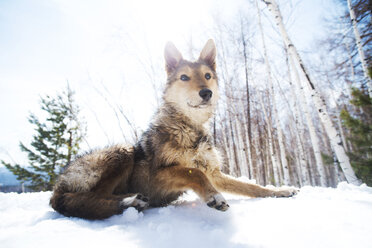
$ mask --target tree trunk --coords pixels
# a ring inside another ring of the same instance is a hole
[[[254,167],[252,160],[252,151],[251,144],[252,142],[250,138],[249,137],[248,125],[247,125],[244,123],[242,123],[244,130],[245,133],[244,146],[246,158],[246,160],[248,164],[248,175],[250,179],[254,178],[254,171],[253,167]],[[246,123],[248,122],[248,118],[247,118],[245,113],[243,110],[243,118]],[[240,102],[242,107],[244,110],[244,105],[241,100]]]
[[[329,138],[330,138],[333,149],[336,155],[342,169],[348,182],[353,184],[360,185],[361,184],[360,180],[356,177],[353,169],[351,166],[349,158],[346,153],[342,145],[340,135],[335,128],[332,122],[330,117],[327,112],[326,108],[325,103],[321,98],[319,92],[316,90],[308,72],[298,52],[294,45],[291,41],[284,26],[281,14],[275,0],[263,0],[267,5],[270,11],[273,15],[278,26],[283,39],[285,43],[290,55],[294,58],[304,75],[309,86],[311,90],[311,96],[318,111],[319,116],[324,125]]]
[[[289,62],[288,50],[285,49],[286,58],[286,62],[288,69],[288,74],[291,91],[292,96],[294,100],[294,116],[296,129],[295,134],[295,138],[297,146],[298,156],[298,162],[296,165],[298,173],[300,185],[309,185],[309,178],[307,169],[307,161],[305,157],[305,151],[304,144],[301,140],[305,140],[305,134],[303,129],[304,125],[300,114],[299,105],[303,109],[302,104],[302,98],[298,96],[299,88],[297,83],[293,84],[293,81],[291,75],[291,70]],[[300,98],[300,100],[297,99]]]
[[[248,165],[250,170],[249,171],[250,176],[252,179],[253,170],[251,144],[252,139],[251,128],[251,120],[250,105],[250,101],[249,80],[248,66],[247,59],[248,61],[247,51],[247,46],[243,29],[243,23],[241,23],[241,35],[243,47],[244,64],[245,72],[245,76],[246,96],[247,106],[246,117],[246,121],[247,125],[245,125],[246,129],[247,136],[246,141],[246,149],[247,149],[246,153],[248,157]],[[244,110],[244,106],[243,104],[243,108]]]
[[[230,126],[229,125],[231,138],[231,143],[230,143],[232,147],[233,151],[234,162],[234,166],[229,166],[234,169],[233,170],[232,172],[235,173],[232,175],[239,176],[240,176],[240,171],[239,164],[238,153],[236,145],[236,139],[235,137],[231,114],[231,112],[228,117],[229,118],[229,122]]]
[[[372,81],[368,74],[368,66],[365,57],[362,45],[361,40],[360,34],[358,29],[357,24],[355,13],[351,3],[351,0],[347,0],[349,11],[354,33],[359,56],[362,66],[365,78],[367,80],[368,90],[370,98],[372,98]]]
[[[306,95],[304,91],[305,90],[301,83],[299,76],[292,57],[289,58],[289,59],[292,66],[295,77],[295,79],[296,85],[300,86],[298,91],[298,87],[296,87],[299,94],[300,102],[301,102],[300,106],[304,112],[308,128],[309,128],[310,138],[315,158],[316,168],[317,169],[316,173],[316,177],[318,177],[320,185],[323,186],[327,186],[327,181],[325,176],[324,167],[321,155],[321,153],[319,145],[319,141],[313,121],[310,113],[310,109],[306,99]]]
[[[351,80],[351,81],[347,83],[349,83],[349,87],[352,87],[350,86],[354,85],[355,81],[355,71],[354,67],[351,53],[349,44],[345,41],[344,43],[348,54],[348,59],[350,68]]]
[[[249,174],[248,165],[244,162],[242,162],[247,160],[245,159],[244,158],[244,147],[243,134],[241,128],[241,122],[240,122],[237,114],[235,113],[233,114],[234,118],[235,116],[234,121],[236,132],[236,144],[238,155],[238,159],[240,174],[240,176],[245,176],[248,178],[249,178]]]
[[[284,179],[284,184],[288,185],[289,183],[289,178],[288,163],[286,158],[286,154],[283,135],[281,127],[280,117],[279,116],[275,99],[274,88],[271,69],[268,57],[267,52],[266,44],[263,30],[261,21],[261,17],[260,10],[258,6],[257,0],[256,1],[256,5],[258,16],[258,24],[260,31],[263,49],[264,59],[266,67],[267,76],[269,84],[269,91],[273,104],[273,106],[275,122],[278,134],[279,150],[281,163],[283,167]]]
[[[233,167],[234,163],[232,159],[233,157],[230,148],[230,142],[226,134],[227,132],[228,131],[224,129],[227,128],[223,126],[223,123],[220,117],[220,121],[221,125],[220,126],[221,130],[221,134],[225,151],[226,155],[227,162],[228,166],[229,174],[231,174],[232,176],[233,171]]]
[[[255,145],[257,157],[257,161],[261,162],[260,163],[260,166],[257,165],[257,174],[259,174],[262,179],[262,185],[267,185],[267,170],[266,168],[267,166],[265,162],[265,158],[263,152],[263,146],[262,137],[261,126],[259,122],[259,118],[258,111],[257,112],[256,119],[257,135],[255,135]]]
[[[270,156],[272,164],[275,183],[277,186],[279,183],[279,177],[278,168],[279,168],[277,159],[275,154],[274,147],[273,137],[272,132],[272,128],[271,121],[268,116],[267,113],[266,109],[263,102],[262,95],[263,94],[259,94],[259,98],[261,106],[261,108],[264,114],[265,120],[267,124],[268,143],[269,151]]]

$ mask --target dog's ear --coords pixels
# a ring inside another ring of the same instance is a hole
[[[179,64],[182,59],[182,55],[181,54],[172,42],[167,42],[166,46],[165,47],[164,54],[166,65],[166,70],[168,74],[168,75],[172,73]]]
[[[209,39],[204,47],[201,52],[199,57],[199,61],[204,61],[208,65],[214,70],[216,70],[216,47],[214,42],[213,39]]]

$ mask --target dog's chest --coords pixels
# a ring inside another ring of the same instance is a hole
[[[157,126],[153,133],[154,135],[151,143],[154,153],[154,164],[157,166],[173,166],[175,165],[192,168],[198,168],[206,171],[210,168],[219,164],[218,153],[213,144],[212,138],[207,129],[194,127],[189,125],[182,125],[182,122],[175,125]]]
[[[218,157],[217,152],[211,141],[211,137],[207,135],[203,135],[203,136],[195,138],[180,156],[180,164],[189,167],[198,168],[205,171],[209,170],[213,166],[218,164]]]

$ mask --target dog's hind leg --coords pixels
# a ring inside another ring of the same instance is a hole
[[[148,199],[140,194],[112,195],[100,195],[93,192],[79,192],[75,193],[55,193],[51,199],[51,206],[60,213],[66,216],[77,217],[88,219],[104,219],[117,214],[121,214],[126,208],[133,207],[140,211],[148,206]]]
[[[128,183],[132,174],[133,168],[133,154],[132,149],[122,146],[114,146],[88,155],[79,159],[75,162],[67,173],[62,175],[62,179],[57,182],[50,203],[55,210],[64,215],[84,218],[89,219],[104,219],[116,214],[121,214],[126,208],[131,207],[141,210],[148,206],[148,199],[140,194],[128,194]],[[86,185],[85,180],[87,180],[89,173],[95,174],[99,179],[91,189],[82,189],[81,185]],[[71,180],[75,173],[79,173],[81,180]]]
[[[212,183],[218,190],[234,194],[243,195],[251,197],[290,197],[298,193],[298,189],[291,187],[286,187],[269,189],[255,184],[243,182],[235,179],[222,173],[219,169],[215,169],[213,172],[208,175]]]
[[[106,195],[115,193],[116,194],[126,194],[128,191],[128,186],[129,180],[132,174],[134,165],[134,157],[132,149],[124,146],[115,146],[111,148],[108,148],[104,157],[102,160],[97,160],[96,163],[100,165],[101,174],[100,179],[97,183],[91,190],[96,193]]]

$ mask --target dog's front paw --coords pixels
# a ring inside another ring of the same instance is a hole
[[[125,207],[123,208],[133,207],[139,211],[143,211],[145,209],[149,206],[149,199],[141,194],[135,194],[135,195],[128,197],[124,198],[121,202],[121,206]]]
[[[283,188],[279,188],[274,192],[273,196],[276,197],[291,197],[295,195],[299,192],[299,189],[292,187],[281,187]]]
[[[226,201],[222,195],[218,193],[218,194],[213,195],[212,197],[208,199],[207,204],[209,207],[214,208],[221,211],[226,211],[229,207],[229,206]]]

